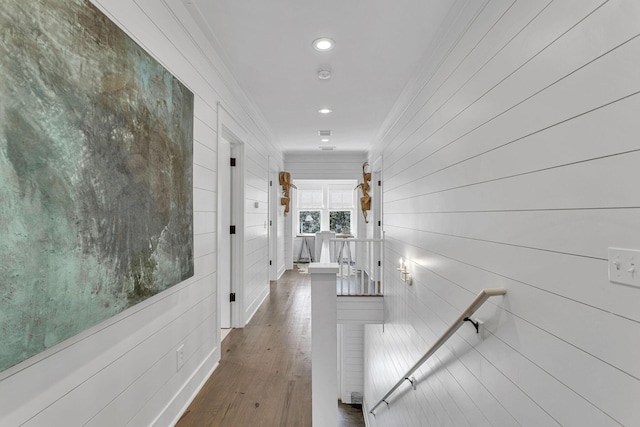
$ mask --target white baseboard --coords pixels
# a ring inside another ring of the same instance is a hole
[[[174,396],[172,400],[167,404],[151,424],[152,426],[156,426],[161,419],[165,417],[169,418],[172,416],[168,413],[170,410],[172,405],[174,405],[184,391],[196,380],[211,361],[219,350],[219,344],[207,356],[199,366]],[[215,361],[213,365],[203,376],[199,383],[189,397],[186,402],[174,417],[169,425],[175,426],[185,412],[218,366],[220,361]]]
[[[364,398],[363,396],[363,401],[362,406],[363,416],[365,424],[366,427],[371,427],[368,416],[369,412],[368,412],[366,403]]]
[[[262,296],[258,297],[255,301],[257,301],[257,303],[250,314],[247,316],[245,321],[243,327],[250,321],[262,304],[270,294],[270,287],[269,283],[266,287],[264,292]]]

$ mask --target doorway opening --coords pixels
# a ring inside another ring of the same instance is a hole
[[[243,300],[243,261],[244,239],[243,172],[245,131],[219,104],[218,109],[218,207],[217,212],[218,216],[217,261],[217,302],[219,342],[228,334],[231,328],[244,326],[242,322]]]

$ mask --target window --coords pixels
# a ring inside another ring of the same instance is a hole
[[[354,234],[351,225],[351,219],[354,206],[355,193],[354,189],[355,183],[351,184],[328,184],[327,188],[329,215],[329,230],[339,234]]]
[[[304,211],[299,211],[299,215],[300,231],[301,234],[312,234],[321,231],[321,211]]]
[[[322,209],[324,206],[324,189],[320,186],[314,185],[309,187],[301,189],[298,193],[298,207],[303,208],[303,207],[310,208],[318,208]]]
[[[306,180],[295,180],[294,182],[298,188],[296,192],[296,210],[297,230],[300,235],[312,234],[324,230],[329,230],[339,234],[355,234],[355,209],[356,193],[354,189],[357,184],[356,180],[333,180],[328,181]]]
[[[330,211],[329,215],[330,231],[336,232],[338,234],[351,234],[351,211]]]

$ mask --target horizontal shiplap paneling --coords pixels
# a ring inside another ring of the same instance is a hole
[[[344,296],[339,296],[337,304],[337,324],[371,324],[369,323],[379,324],[383,323],[384,319],[384,311],[383,298],[379,297],[374,297],[358,296],[354,297]]]
[[[362,152],[348,152],[330,151],[328,152],[314,152],[292,153],[285,153],[284,160],[285,170],[291,173],[292,180],[299,179],[362,179],[362,166],[366,159],[366,153]]]
[[[363,394],[364,390],[363,368],[364,364],[364,329],[363,325],[353,324],[348,325],[339,325],[339,330],[338,339],[341,340],[339,348],[341,352],[341,364],[341,383],[339,387],[341,391],[341,399],[343,403],[353,403],[352,398],[352,393]]]
[[[596,0],[556,2],[488,1],[433,74],[417,79],[415,97],[377,146],[383,156],[385,251],[385,327],[365,326],[365,405],[371,407],[444,331],[483,287],[505,287],[507,296],[491,299],[473,316],[485,321],[480,334],[465,325],[417,372],[418,390],[403,387],[368,420],[369,426],[476,425],[636,425],[640,412],[624,397],[640,394],[639,346],[636,338],[640,332],[637,304],[640,290],[608,282],[607,247],[640,248],[638,235],[640,202],[630,184],[640,179],[640,146],[637,139],[640,84],[635,71],[640,63],[640,3]],[[397,278],[395,259],[405,258],[414,282],[410,287]]]
[[[263,165],[270,154],[281,163],[281,154],[274,152],[269,130],[261,127],[264,123],[196,24],[183,3],[151,0],[112,1],[94,0],[95,4],[194,93],[193,195],[195,273],[193,277],[72,338],[5,373],[0,381],[0,425],[75,425],[114,426],[169,425],[176,420],[184,406],[219,360],[216,281],[217,203],[217,112],[219,103],[248,130],[246,154],[254,164]],[[261,242],[252,251],[252,262],[245,265],[254,283],[269,283],[259,277],[268,258]],[[183,344],[185,364],[179,371],[176,366],[176,349]],[[255,188],[267,188],[266,176],[259,174],[250,183]],[[267,201],[265,195],[257,195],[256,200]]]

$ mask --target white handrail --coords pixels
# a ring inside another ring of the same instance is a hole
[[[469,318],[489,297],[503,295],[507,293],[506,289],[500,288],[488,288],[482,290],[471,303],[456,320],[432,346],[418,362],[404,374],[402,378],[390,389],[388,393],[373,406],[370,412],[375,415],[374,411],[382,402],[389,403],[385,400],[396,390],[397,390],[404,381],[410,381],[413,385],[413,380],[409,377],[449,339],[460,327],[465,321],[470,320]],[[474,326],[478,327],[474,322]]]

